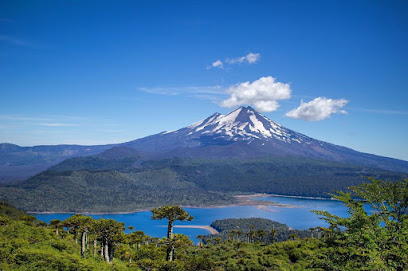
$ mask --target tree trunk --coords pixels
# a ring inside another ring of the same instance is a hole
[[[57,226],[56,228],[56,236],[60,235],[59,234],[59,231]]]
[[[100,254],[102,259],[104,259],[104,241],[101,241]]]
[[[173,247],[172,243],[170,243],[167,249],[166,260],[169,261],[173,261],[174,259],[174,245]]]
[[[96,257],[97,249],[97,240],[95,239],[93,243],[94,245],[93,244],[94,250],[94,257]]]
[[[172,242],[173,236],[173,221],[169,221],[168,226],[167,236],[169,243],[167,248],[166,259],[168,261],[173,261],[174,259],[174,247]]]
[[[168,224],[167,238],[169,239],[173,239],[173,221],[169,221]]]
[[[81,257],[83,258],[85,257],[86,241],[86,231],[83,231],[81,235]]]
[[[114,247],[112,243],[108,246],[108,253],[110,261],[112,261],[114,257],[113,253],[113,249]]]
[[[108,242],[106,241],[104,241],[104,250],[103,248],[104,253],[104,257],[105,261],[109,263],[110,262],[109,253],[109,249]]]

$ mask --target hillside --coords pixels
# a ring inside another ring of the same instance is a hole
[[[80,158],[74,158],[61,164],[52,171],[46,171],[16,185],[0,186],[0,197],[4,198],[17,207],[30,211],[39,211],[102,212],[119,212],[130,211],[169,204],[174,204],[198,206],[210,206],[236,203],[231,194],[248,193],[270,193],[303,196],[312,196],[329,197],[328,192],[345,189],[349,186],[358,184],[366,180],[361,176],[374,176],[378,178],[397,180],[408,177],[408,174],[398,173],[376,169],[364,168],[326,161],[314,160],[268,158],[238,159],[186,159],[178,158],[143,162],[136,167],[130,167],[122,168],[123,164],[118,163],[118,168],[114,170],[106,170],[106,164],[101,160],[96,159],[92,170],[84,170],[84,160]]]
[[[175,172],[168,169],[160,169],[156,170],[147,170],[139,172],[123,173],[116,171],[102,171],[98,172],[78,171],[59,173],[48,171],[35,176],[20,185],[0,187],[0,197],[8,200],[14,205],[25,210],[33,211],[78,212],[117,212],[132,211],[159,206],[164,204],[199,205],[213,205],[224,204],[233,202],[232,198],[219,193],[212,192],[201,189],[193,183],[182,180]]]
[[[68,158],[93,155],[97,154],[112,147],[112,145],[98,146],[61,145],[57,145],[26,147],[21,147],[17,145],[5,143],[0,143],[0,183],[15,180],[22,180],[39,173],[45,170],[51,166],[55,165]]]
[[[47,228],[47,224],[17,209],[3,201],[0,204],[0,238],[1,242],[0,253],[0,269],[3,270],[99,270],[112,270],[111,266],[97,259],[88,257],[84,260],[79,253],[79,244],[73,241],[72,237],[63,231],[58,237],[52,229],[52,227]]]

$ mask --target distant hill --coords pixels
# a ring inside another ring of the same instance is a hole
[[[63,145],[57,145],[26,147],[21,147],[17,145],[6,143],[0,143],[0,182],[7,182],[13,180],[23,180],[45,170],[51,166],[55,165],[68,158],[80,156],[85,156],[97,154],[112,147],[112,145],[96,146]]]

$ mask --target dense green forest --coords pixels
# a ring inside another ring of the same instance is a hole
[[[82,171],[65,172],[61,173],[53,172],[44,172],[30,179],[30,181],[16,186],[0,187],[0,197],[7,199],[13,206],[29,211],[52,211],[59,212],[63,211],[76,212],[114,212],[133,211],[143,208],[148,208],[168,204],[193,205],[199,206],[203,205],[207,206],[221,204],[227,204],[235,202],[232,197],[219,192],[207,191],[190,182],[184,180],[169,168],[154,170],[147,170],[139,172],[125,173],[114,171],[100,171],[96,172]]]
[[[396,182],[380,181],[372,179],[371,182],[350,188],[350,192],[339,192],[333,196],[344,203],[349,209],[350,216],[346,218],[338,217],[323,211],[315,211],[329,223],[327,228],[312,228],[309,237],[303,238],[293,235],[290,240],[279,242],[272,238],[259,238],[265,236],[256,227],[270,227],[276,231],[288,229],[284,224],[263,220],[233,220],[217,221],[212,224],[222,231],[237,227],[250,237],[244,240],[231,233],[226,240],[217,235],[198,245],[194,245],[185,235],[171,234],[171,224],[177,220],[194,220],[191,216],[178,206],[166,206],[152,209],[152,219],[167,219],[169,223],[168,237],[159,239],[147,236],[133,227],[129,227],[130,233],[124,234],[124,224],[110,219],[96,219],[78,214],[63,221],[53,220],[48,225],[27,214],[12,207],[5,201],[0,202],[0,270],[193,270],[399,270],[408,270],[408,180]]]
[[[306,230],[302,230],[290,229],[287,225],[267,219],[261,218],[232,218],[228,219],[216,220],[210,225],[220,233],[216,236],[225,241],[231,239],[235,241],[247,242],[254,241],[252,242],[258,241],[266,243],[271,243],[283,241],[291,239],[304,238],[311,237],[311,232]],[[210,235],[205,235],[202,240],[206,241],[214,237]]]
[[[403,178],[408,178],[407,174],[388,171],[379,169],[367,168],[319,160],[306,160],[297,158],[285,159],[274,158],[234,159],[186,159],[178,158],[140,162],[138,156],[119,158],[108,156],[82,157],[67,160],[62,163],[19,184],[0,186],[0,197],[7,199],[14,206],[29,211],[113,212],[133,211],[139,209],[175,204],[186,206],[210,206],[237,203],[232,194],[243,193],[269,193],[302,196],[311,196],[330,197],[329,193],[362,183],[367,175],[394,181]]]

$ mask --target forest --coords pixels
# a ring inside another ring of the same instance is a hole
[[[7,270],[247,270],[406,270],[408,266],[408,189],[408,180],[393,182],[372,179],[368,182],[357,186],[350,187],[350,192],[338,192],[332,196],[343,202],[349,209],[350,217],[338,217],[324,211],[316,211],[328,224],[327,228],[319,227],[309,229],[308,236],[292,234],[284,241],[277,240],[278,232],[288,229],[284,224],[260,219],[215,221],[212,225],[222,231],[230,231],[226,238],[215,235],[195,245],[187,236],[172,233],[172,226],[175,221],[191,220],[195,219],[179,206],[163,206],[152,209],[151,219],[164,219],[168,221],[168,235],[162,238],[152,238],[130,226],[127,234],[123,223],[109,219],[96,220],[84,215],[76,214],[63,221],[53,220],[48,224],[39,221],[34,217],[13,207],[3,199],[0,205],[0,270]],[[246,238],[239,238],[238,228]]]
[[[0,197],[8,200],[12,205],[25,211],[82,212],[114,212],[133,211],[167,205],[197,206],[196,207],[232,204],[237,203],[233,195],[253,193],[271,193],[285,195],[331,197],[328,193],[346,189],[347,187],[361,184],[366,176],[372,176],[379,179],[395,180],[408,178],[408,174],[388,171],[380,169],[362,167],[327,161],[295,158],[258,158],[241,160],[237,159],[188,159],[176,158],[135,162],[139,157],[114,159],[110,156],[99,157],[80,157],[67,160],[48,170],[19,183],[0,186]]]
[[[267,219],[261,218],[232,218],[228,219],[216,220],[210,225],[220,233],[216,236],[225,241],[231,239],[243,242],[258,241],[266,243],[271,243],[289,240],[292,239],[311,237],[312,233],[308,230],[302,230],[290,229],[287,225]],[[210,239],[214,236],[209,235],[205,235],[202,240]]]

